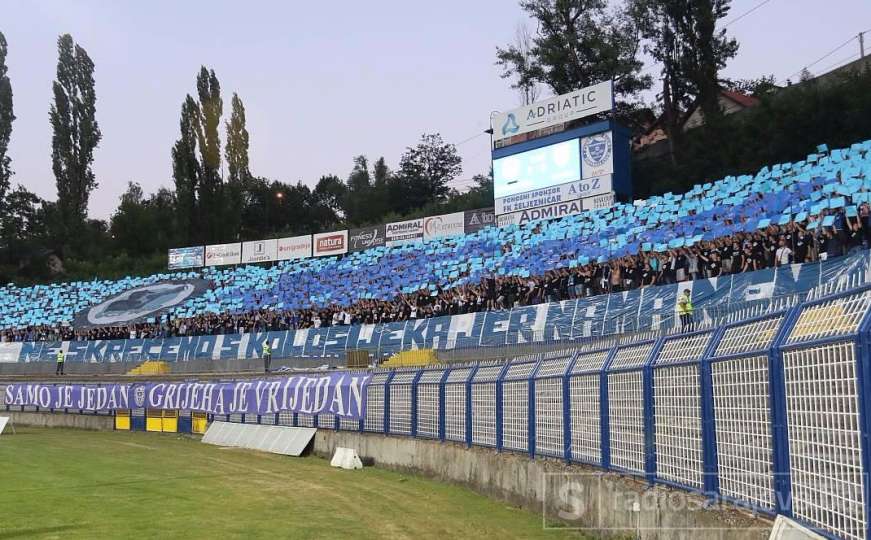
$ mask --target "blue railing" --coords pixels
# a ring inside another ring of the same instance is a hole
[[[784,310],[717,328],[594,349],[556,351],[519,357],[505,364],[474,364],[377,371],[367,397],[367,416],[364,424],[329,422],[330,429],[372,432],[392,436],[414,436],[588,464],[747,507],[768,515],[785,514],[832,538],[869,538],[868,435],[871,431],[869,364],[871,354],[871,288],[865,287]],[[324,426],[317,420],[298,413],[291,424]]]

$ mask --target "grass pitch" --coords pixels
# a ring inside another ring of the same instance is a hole
[[[353,471],[333,470],[326,460],[314,457],[296,458],[206,445],[189,436],[135,432],[91,432],[78,430],[19,428],[17,435],[0,435],[0,539],[19,538],[390,538],[581,538],[578,533],[542,529],[542,517],[478,495],[469,489],[375,468]]]

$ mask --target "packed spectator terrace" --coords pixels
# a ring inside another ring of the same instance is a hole
[[[871,244],[871,140],[830,152],[823,144],[803,161],[763,167],[756,175],[733,176],[696,186],[685,194],[668,194],[554,220],[487,228],[473,234],[399,246],[375,248],[341,257],[313,258],[281,262],[269,267],[253,265],[162,274],[111,281],[78,282],[18,288],[11,284],[0,289],[0,335],[3,341],[27,341],[167,337],[389,322],[498,309],[672,283],[836,257]],[[213,283],[209,291],[172,309],[163,317],[127,327],[73,329],[75,314],[125,290],[166,280],[202,278]]]

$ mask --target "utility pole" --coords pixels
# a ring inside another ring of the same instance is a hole
[[[865,57],[864,38],[864,36],[865,32],[861,32],[858,34],[858,38],[860,47],[860,59]]]

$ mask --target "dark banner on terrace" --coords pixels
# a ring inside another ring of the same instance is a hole
[[[365,417],[367,387],[372,375],[358,373],[336,372],[321,375],[307,374],[277,379],[214,383],[196,382],[89,385],[65,384],[25,384],[13,383],[6,385],[4,404],[10,406],[35,406],[48,409],[78,409],[90,411],[104,411],[143,408],[154,409],[187,410],[221,415],[238,413],[267,415],[285,411],[309,414],[330,414],[357,420]]]

